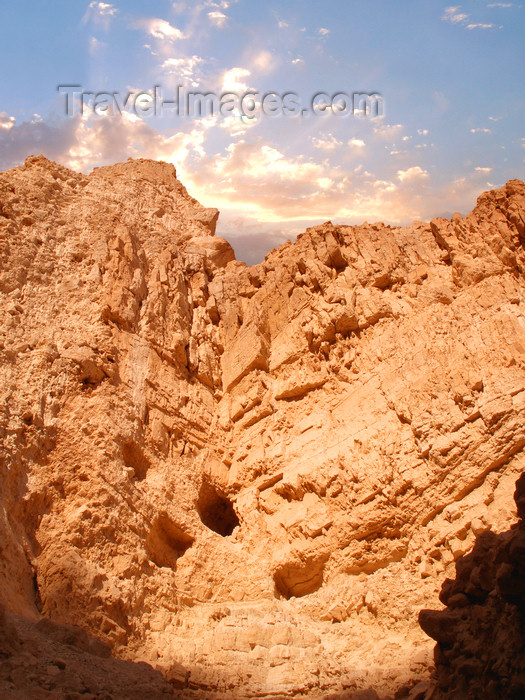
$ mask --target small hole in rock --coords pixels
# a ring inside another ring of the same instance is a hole
[[[325,560],[323,559],[314,559],[310,558],[306,562],[290,563],[286,563],[274,572],[274,580],[276,592],[276,597],[280,596],[289,599],[292,597],[301,597],[312,593],[316,591],[322,586]]]
[[[197,505],[197,510],[204,525],[222,536],[227,536],[231,535],[235,527],[240,524],[239,519],[230,500],[219,492],[215,487],[208,483],[204,483],[201,488]]]
[[[141,447],[134,442],[127,442],[122,447],[122,453],[125,466],[134,470],[135,476],[138,480],[143,480],[146,476],[148,470],[150,466],[149,460],[145,456]]]
[[[32,580],[34,593],[34,599],[36,607],[39,612],[42,612],[42,602],[38,582],[37,572],[34,571]]]
[[[155,518],[150,531],[146,539],[146,551],[150,560],[160,567],[167,567],[175,569],[177,561],[193,544],[194,538],[186,532],[165,514],[161,514]]]

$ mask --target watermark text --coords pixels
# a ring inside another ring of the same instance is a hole
[[[122,116],[125,112],[140,117],[159,117],[166,116],[196,119],[215,117],[236,117],[248,122],[263,117],[284,117],[326,116],[380,117],[384,115],[384,99],[378,92],[339,92],[331,93],[319,91],[304,101],[297,92],[259,92],[254,89],[239,93],[189,90],[183,86],[178,86],[172,95],[166,95],[159,84],[148,90],[138,90],[126,92],[85,90],[81,84],[62,84],[57,86],[57,91],[62,95],[65,116],[72,117],[79,115],[93,114],[97,116]]]

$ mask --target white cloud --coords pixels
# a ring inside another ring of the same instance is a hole
[[[169,74],[173,74],[183,81],[189,81],[193,87],[197,87],[199,84],[198,76],[197,75],[198,67],[204,60],[200,57],[195,55],[190,57],[172,58],[168,59],[162,64],[162,68]]]
[[[93,1],[88,6],[81,21],[85,24],[91,22],[101,25],[104,30],[108,31],[111,20],[118,14],[118,9],[109,3]]]
[[[299,57],[291,60],[292,65],[304,65],[305,62],[303,58]]]
[[[248,69],[240,67],[235,67],[224,72],[222,79],[222,91],[235,93],[238,92],[243,92],[247,90],[249,86],[241,80],[251,75],[251,73]]]
[[[15,125],[16,121],[15,117],[9,115],[5,112],[0,112],[0,130],[9,130]]]
[[[302,156],[294,156],[265,143],[241,140],[228,146],[224,152],[201,160],[186,183],[192,194],[207,206],[219,206],[225,217],[238,212],[254,222],[273,223],[288,227],[294,222],[302,222],[301,226],[310,225],[329,218],[358,223],[363,220],[387,220],[391,222],[410,221],[428,212],[427,192],[425,184],[426,172],[416,168],[407,175],[401,188],[388,179],[378,177],[360,167],[349,169],[333,165],[326,157],[319,161]]]
[[[199,14],[204,10],[216,11],[215,10],[221,11],[226,10],[237,0],[204,0],[200,2],[185,0],[172,0],[171,5],[174,11],[179,14],[192,10],[196,10]]]
[[[425,136],[429,134],[429,130],[427,129],[418,129],[417,131],[418,135],[422,135]]]
[[[309,175],[317,173],[321,168],[318,164],[306,161],[302,156],[295,158],[288,158],[280,151],[272,146],[266,144],[258,145],[242,141],[229,145],[226,149],[228,156],[220,157],[216,160],[216,172],[232,174],[236,172],[244,172],[247,167],[247,173],[252,180],[261,177],[266,177],[271,174],[281,179],[300,180]],[[250,154],[249,158],[245,159],[246,154]]]
[[[184,38],[183,32],[166,21],[158,18],[145,18],[134,21],[133,26],[134,26],[142,29],[155,38],[163,40],[175,40]]]
[[[303,156],[290,156],[266,143],[241,141],[229,145],[224,152],[207,159],[206,164],[192,173],[191,191],[202,201],[201,191],[209,192],[207,200],[224,209],[241,212],[262,222],[303,220],[312,216],[326,219],[330,212],[334,212],[344,200],[347,183],[346,174],[337,168],[330,167],[327,161],[316,162]],[[305,200],[310,202],[312,209],[305,217]]]
[[[339,147],[343,145],[343,143],[335,138],[332,134],[328,134],[324,137],[319,138],[315,137],[312,137],[312,142],[315,148],[328,151],[332,151]]]
[[[468,19],[469,15],[464,13],[460,12],[462,6],[450,6],[445,9],[444,13],[441,18],[441,19],[445,21],[449,21],[453,23],[461,23]]]
[[[400,131],[404,128],[401,124],[395,124],[393,125],[381,123],[375,123],[373,127],[375,132],[379,137],[387,139],[392,139],[399,135]]]
[[[474,134],[477,133],[481,133],[490,134],[492,133],[491,129],[478,127],[476,128],[472,128],[471,127],[470,132]]]
[[[254,54],[250,62],[251,66],[255,71],[266,74],[272,72],[277,66],[278,60],[274,54],[266,50],[261,50]]]
[[[222,12],[218,10],[208,12],[208,17],[213,24],[218,27],[223,27],[228,19],[227,15]]]
[[[506,8],[510,8],[516,6],[512,3],[508,3],[496,2],[497,3],[492,3],[487,5],[488,8],[502,8],[502,9]]]
[[[364,140],[353,137],[346,143],[350,146],[356,148],[362,148],[366,145]]]
[[[52,125],[35,116],[32,120],[13,126],[7,130],[0,129],[0,169],[12,167],[23,162],[28,155],[42,153],[46,156],[76,170],[87,172],[96,166],[124,161],[129,157],[141,157],[166,160],[174,163],[184,176],[185,161],[203,158],[204,153],[202,146],[205,136],[205,125],[199,121],[197,126],[188,125],[189,131],[183,131],[167,136],[159,132],[137,116],[124,111],[121,118],[88,116],[71,118]]]
[[[228,116],[217,121],[217,125],[229,133],[231,137],[235,138],[244,135],[249,129],[254,127],[258,122],[255,120],[242,119],[240,113],[238,113],[232,116]]]
[[[174,163],[178,168],[182,168],[190,152],[199,159],[204,155],[202,148],[204,133],[202,126],[187,132],[179,132],[171,136],[167,136],[158,132],[137,116],[123,111],[121,119],[85,117],[79,120],[76,127],[73,141],[68,150],[60,160],[66,165],[77,170],[87,171],[95,165],[118,162],[130,157],[146,157],[165,160]]]
[[[407,182],[412,182],[416,181],[421,180],[428,177],[428,172],[419,166],[413,166],[405,170],[398,170],[397,173],[398,178],[402,183]]]
[[[491,167],[475,167],[475,170],[476,172],[487,173],[487,174],[491,172],[493,168]]]
[[[470,15],[463,12],[461,12],[461,6],[448,6],[445,10],[441,18],[444,21],[448,21],[455,24],[460,24],[469,30],[480,29],[491,29],[497,26],[491,23],[474,22],[470,21]],[[493,3],[487,7],[507,7],[511,5],[505,3]]]
[[[204,2],[204,6],[220,10],[227,10],[233,2],[235,2],[238,0],[207,0]]]
[[[108,3],[100,2],[91,2],[88,8],[95,8],[98,13],[104,16],[114,16],[119,12],[115,7]]]
[[[318,29],[318,31],[321,36],[326,36],[330,34],[330,30],[328,28],[322,27]]]
[[[393,182],[385,180],[377,180],[372,183],[373,188],[377,190],[381,190],[385,192],[392,192],[397,190],[397,186]]]
[[[278,21],[277,25],[279,29],[284,29],[289,27],[289,23],[283,20],[278,20]]]
[[[103,18],[108,17],[113,17],[118,14],[118,10],[112,5],[108,3],[94,1],[89,4],[83,19],[86,21],[90,20],[95,21],[99,21]]]
[[[317,183],[319,187],[323,190],[329,189],[329,188],[333,186],[334,183],[332,179],[328,177],[322,177],[317,179]]]

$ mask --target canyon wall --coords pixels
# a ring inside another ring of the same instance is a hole
[[[30,157],[22,167],[0,174],[0,388],[1,394],[0,599],[10,614],[79,626],[127,660],[145,660],[164,674],[181,697],[321,697],[372,687],[382,694],[429,676],[434,644],[418,626],[419,609],[437,607],[440,583],[485,530],[506,531],[516,516],[510,505],[516,479],[524,468],[525,368],[525,185],[517,180],[481,196],[472,214],[399,227],[377,224],[316,226],[268,255],[253,268],[236,260],[230,244],[214,235],[218,211],[204,208],[186,192],[171,165],[142,159],[97,169],[86,177],[40,157]]]

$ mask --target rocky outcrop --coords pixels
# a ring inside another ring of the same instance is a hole
[[[519,522],[508,531],[497,535],[488,530],[480,534],[471,553],[459,559],[456,564],[456,579],[445,579],[439,598],[448,607],[443,611],[422,610],[420,614],[420,623],[424,631],[438,642],[435,652],[437,675],[442,697],[458,698],[463,697],[491,700],[510,698],[517,700],[525,695],[525,473],[517,481],[515,493]]]
[[[214,236],[217,210],[206,210],[190,197],[169,164],[140,160],[97,169],[86,178],[41,157],[30,157],[22,167],[0,174],[0,361],[1,411],[0,597],[11,613],[79,626],[124,658],[147,661],[170,678],[171,668],[185,667],[183,697],[316,696],[374,688],[381,694],[428,676],[432,645],[417,624],[418,610],[437,604],[438,581],[473,544],[481,530],[509,528],[508,496],[523,465],[525,398],[524,230],[525,185],[517,180],[481,196],[472,214],[399,228],[372,223],[357,227],[326,224],[310,229],[251,268],[235,260],[230,244]]]

